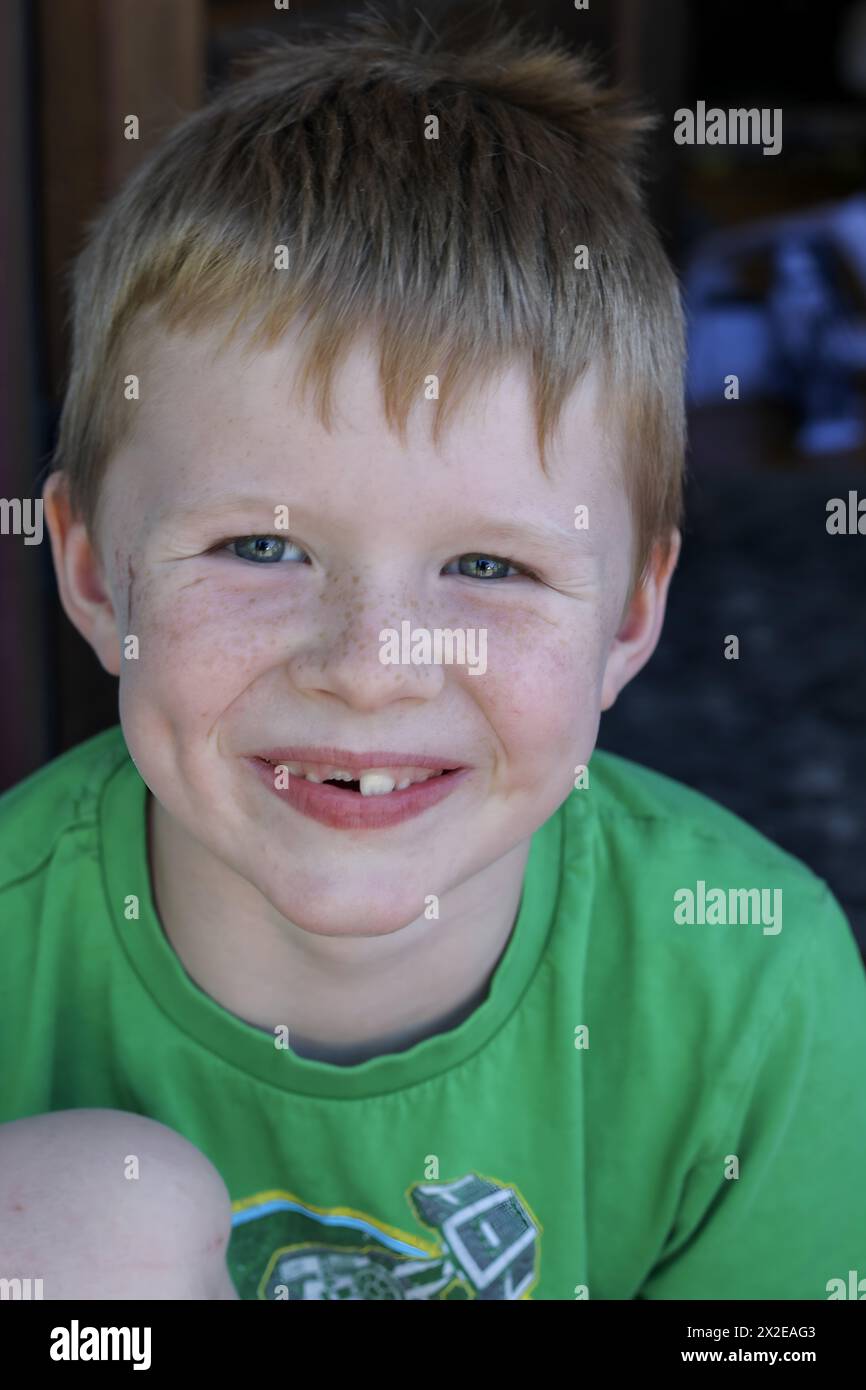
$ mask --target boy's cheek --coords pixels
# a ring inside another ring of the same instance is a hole
[[[216,593],[211,586],[194,584],[180,589],[145,581],[132,596],[128,633],[135,638],[132,656],[120,673],[130,681],[182,688],[197,683],[205,685],[233,683],[261,664],[269,652],[273,655],[273,635],[269,625],[254,621],[250,597]]]
[[[291,658],[298,646],[328,628],[300,602],[275,615],[259,595],[216,590],[212,584],[194,582],[180,589],[149,580],[132,595],[132,624],[123,638],[124,656],[121,666],[121,689],[130,704],[146,698],[170,704],[174,715],[194,711],[212,720],[245,691]],[[467,665],[451,673],[506,744],[512,736],[523,746],[548,746],[552,740],[574,738],[578,725],[598,716],[597,677],[600,659],[598,630],[589,621],[560,627],[529,612],[475,616],[474,643],[467,639]],[[462,626],[455,612],[446,623],[453,629]]]
[[[486,641],[487,670],[484,675],[472,676],[469,683],[483,687],[487,682],[500,700],[506,693],[513,707],[525,715],[535,709],[554,719],[560,714],[572,724],[577,711],[583,707],[594,688],[600,667],[601,647],[598,633],[592,626],[575,624],[568,629],[537,623],[513,630],[490,627]]]
[[[559,768],[566,778],[574,760],[588,760],[597,734],[599,715],[598,674],[599,654],[594,643],[577,638],[567,642],[537,633],[534,645],[492,641],[488,649],[488,669],[483,675],[460,674],[464,689],[474,696],[514,769],[532,765],[542,777],[545,773],[555,777]]]

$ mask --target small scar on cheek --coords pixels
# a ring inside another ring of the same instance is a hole
[[[127,624],[128,630],[132,631],[133,593],[134,585],[136,576],[131,556],[127,556],[127,563],[128,590],[127,597]]]
[[[502,619],[502,627],[516,635],[528,634],[541,623],[561,631],[561,623],[554,619],[548,617],[536,608],[522,605],[514,605]]]
[[[540,621],[558,630],[562,626],[556,619],[549,618],[542,613],[536,610],[526,610],[526,615],[533,622]]]

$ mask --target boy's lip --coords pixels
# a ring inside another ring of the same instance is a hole
[[[450,796],[472,772],[466,765],[444,769],[442,763],[427,755],[412,755],[411,765],[443,769],[442,774],[383,795],[363,796],[346,788],[328,783],[312,783],[299,776],[290,776],[285,787],[277,786],[270,754],[275,754],[274,763],[330,761],[331,754],[338,754],[343,770],[360,772],[372,766],[382,768],[394,765],[395,753],[352,754],[349,760],[356,766],[346,767],[346,750],[270,749],[268,754],[251,755],[246,760],[270,791],[298,812],[331,828],[354,831],[368,831],[389,829],[422,814]]]
[[[337,767],[348,771],[360,773],[371,769],[408,766],[455,772],[466,765],[451,758],[425,754],[377,750],[361,753],[354,753],[335,747],[282,746],[258,751],[250,756],[272,763],[291,763],[319,764],[329,767]]]

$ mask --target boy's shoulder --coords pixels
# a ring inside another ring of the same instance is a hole
[[[37,873],[54,855],[60,842],[70,835],[95,836],[98,832],[99,807],[105,785],[119,767],[131,761],[120,726],[115,725],[54,759],[0,796],[0,891]]]
[[[737,815],[703,793],[658,772],[611,752],[596,750],[589,765],[589,787],[573,792],[566,804],[574,811],[575,797],[590,796],[603,833],[627,848],[655,852],[642,866],[652,876],[671,867],[686,873],[690,868],[725,871],[729,875],[740,873],[762,874],[766,880],[782,880],[821,900],[830,889],[808,866]]]
[[[590,760],[588,788],[573,790],[566,803],[563,867],[566,910],[586,923],[587,959],[592,978],[588,997],[596,1001],[601,1026],[608,1028],[611,1017],[630,1019],[628,1033],[654,1038],[666,1071],[657,1078],[661,1097],[675,1066],[656,1032],[672,1028],[678,1046],[687,1039],[680,1061],[686,1073],[698,1065],[736,1089],[754,1060],[776,1045],[782,1027],[807,1031],[836,1010],[862,1013],[866,998],[866,982],[852,928],[827,883],[803,863],[725,807],[688,786],[617,755],[600,751]],[[784,1047],[773,1065],[785,1071]]]

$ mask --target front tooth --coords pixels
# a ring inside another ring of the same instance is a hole
[[[360,795],[365,796],[374,796],[389,793],[395,789],[396,783],[394,778],[386,773],[372,772],[363,774],[360,778]]]

